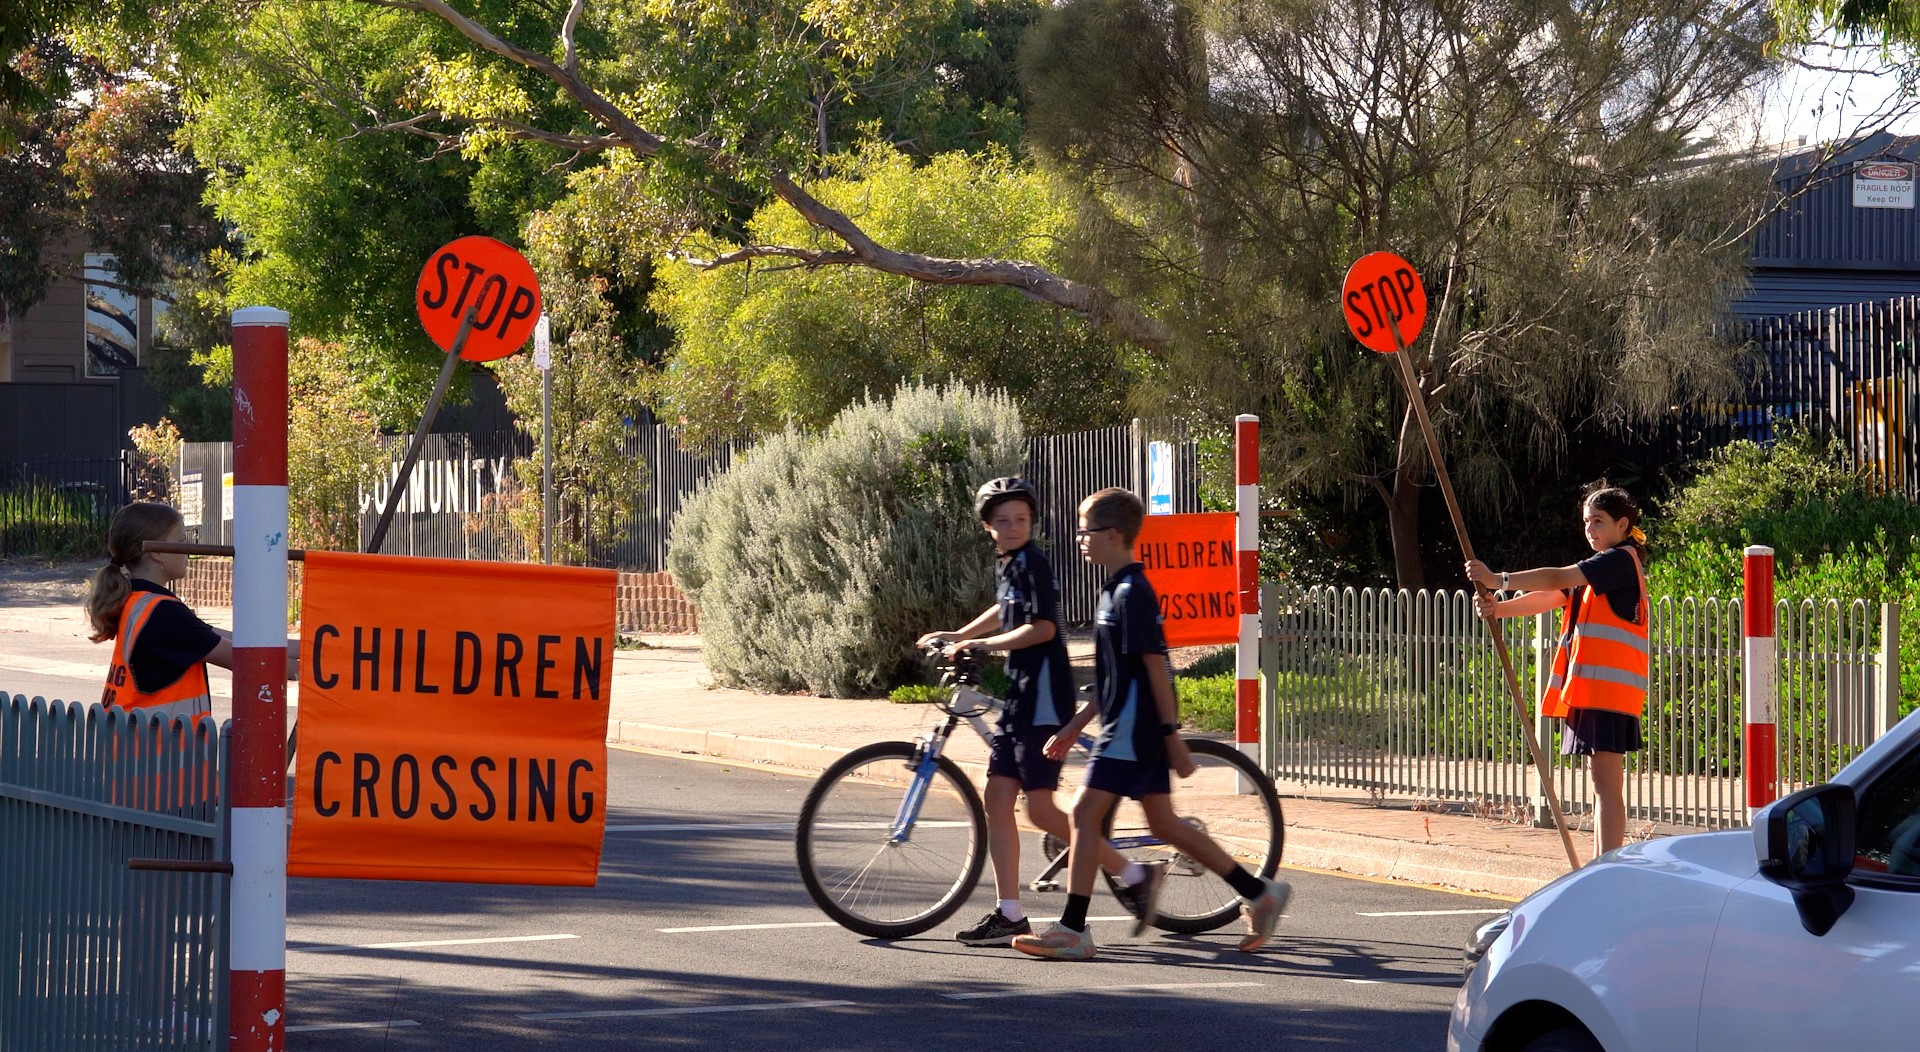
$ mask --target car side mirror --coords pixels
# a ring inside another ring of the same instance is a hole
[[[1802,790],[1767,806],[1754,816],[1753,829],[1761,876],[1791,891],[1803,928],[1817,937],[1826,934],[1855,899],[1847,880],[1855,863],[1855,793],[1849,785],[1824,785]]]

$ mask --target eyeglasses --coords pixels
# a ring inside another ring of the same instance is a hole
[[[1074,534],[1078,537],[1086,537],[1096,533],[1108,530],[1114,530],[1118,527],[1110,526],[1102,526],[1097,527],[1077,529]]]

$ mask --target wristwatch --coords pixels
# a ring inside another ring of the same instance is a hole
[[[1502,571],[1499,576],[1500,578],[1500,591],[1507,591],[1511,590],[1509,581],[1510,573]]]
[[[1161,723],[1160,729],[1163,736],[1170,736],[1179,733],[1179,725],[1174,723]]]

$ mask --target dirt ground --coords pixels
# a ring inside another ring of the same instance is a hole
[[[52,605],[81,601],[84,596],[87,581],[99,566],[99,562],[51,562],[41,559],[0,558],[0,606],[29,606]]]

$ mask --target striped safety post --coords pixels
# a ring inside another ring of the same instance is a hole
[[[1777,656],[1775,632],[1774,549],[1757,545],[1745,548],[1743,563],[1743,706],[1744,712],[1743,767],[1749,818],[1777,797]]]
[[[229,1023],[231,1052],[278,1052],[285,1048],[286,868],[288,826],[286,800],[286,702],[288,471],[288,313],[271,307],[248,307],[232,314],[233,368],[233,725],[229,778],[232,862]]]
[[[1260,765],[1259,662],[1260,625],[1258,563],[1259,492],[1258,479],[1259,417],[1244,413],[1235,418],[1235,443],[1236,569],[1238,581],[1239,634],[1236,651],[1235,699],[1236,703],[1235,740],[1240,750]]]

